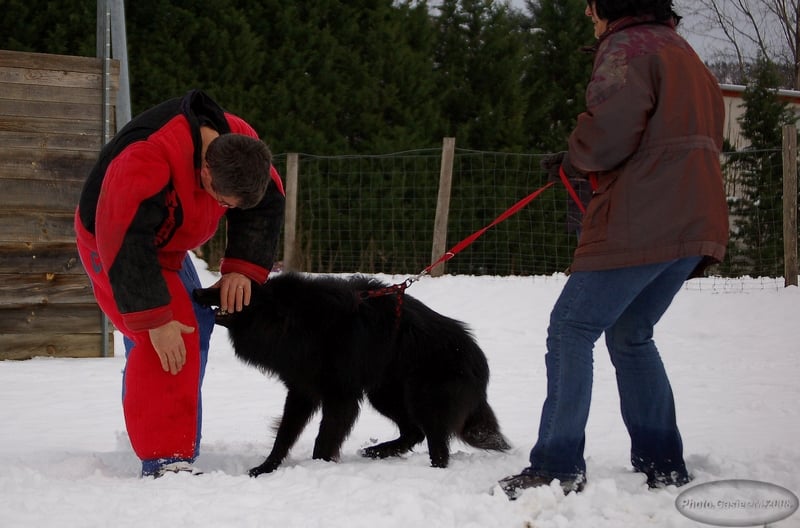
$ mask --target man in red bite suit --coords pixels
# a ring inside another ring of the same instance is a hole
[[[271,152],[248,123],[225,111],[204,92],[195,89],[183,97],[166,101],[136,116],[103,149],[84,186],[74,220],[79,253],[101,310],[125,337],[126,363],[123,378],[123,404],[126,426],[133,449],[142,462],[142,475],[159,477],[167,471],[190,471],[199,451],[201,427],[201,387],[214,320],[214,312],[192,302],[191,291],[201,286],[188,252],[212,238],[224,214],[227,221],[227,247],[220,267],[222,276],[215,286],[221,288],[221,309],[239,311],[249,303],[251,280],[264,284],[273,265],[284,212],[284,190],[279,174],[271,163]]]

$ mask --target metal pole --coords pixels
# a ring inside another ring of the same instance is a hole
[[[116,132],[131,120],[131,108],[128,63],[124,0],[106,0],[109,5],[111,32],[111,45],[112,57],[119,60],[120,65],[119,84],[116,106]]]
[[[112,138],[110,107],[111,105],[110,96],[111,85],[110,80],[111,42],[111,15],[107,0],[97,0],[97,56],[102,59],[102,124],[102,147]],[[101,343],[102,357],[110,357],[108,338],[109,332],[109,323],[107,315],[101,312]]]

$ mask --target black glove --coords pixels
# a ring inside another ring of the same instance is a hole
[[[563,151],[546,155],[541,158],[540,163],[541,168],[548,176],[548,181],[560,181],[559,169],[563,161],[567,155],[567,151]]]
[[[562,167],[566,175],[569,180],[586,180],[586,175],[577,169],[570,163],[567,150],[555,153],[546,155],[540,160],[540,166],[548,175],[548,181],[561,181],[559,170]]]

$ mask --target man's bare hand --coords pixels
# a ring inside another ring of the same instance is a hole
[[[169,372],[174,375],[180,371],[186,362],[186,349],[182,335],[194,332],[195,328],[183,324],[178,321],[173,320],[160,327],[149,330],[150,339],[157,354],[161,362],[162,367],[165,372]]]
[[[251,282],[249,278],[242,274],[238,273],[229,273],[224,275],[214,286],[220,288],[220,308],[222,312],[238,312],[250,303],[251,291]]]

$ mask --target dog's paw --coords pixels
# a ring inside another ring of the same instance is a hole
[[[362,457],[374,459],[385,458],[378,453],[380,452],[371,447],[365,447],[360,450],[359,453]]]
[[[248,471],[249,476],[255,478],[262,474],[274,472],[277,467],[265,463],[261,465],[253,468]]]
[[[363,448],[360,452],[361,456],[366,458],[379,459],[402,456],[402,455],[411,451],[411,447],[407,446],[395,441],[391,441]]]

